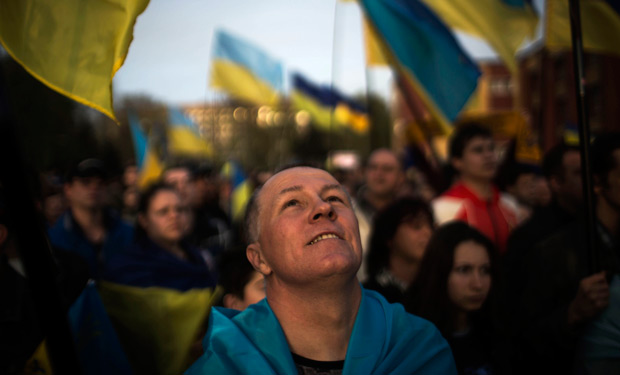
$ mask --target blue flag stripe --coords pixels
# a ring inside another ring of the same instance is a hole
[[[213,51],[214,59],[221,59],[230,61],[245,68],[261,79],[269,84],[278,91],[282,91],[283,84],[282,80],[283,74],[283,69],[280,63],[255,46],[222,30],[216,31],[215,45]]]
[[[454,120],[476,87],[480,73],[476,65],[462,49],[448,28],[423,4],[417,0],[361,0],[370,19],[384,39],[392,52],[403,67],[419,81],[435,104],[450,121]]]

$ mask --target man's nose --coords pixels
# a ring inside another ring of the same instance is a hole
[[[327,218],[331,220],[336,220],[336,214],[331,204],[321,199],[318,199],[312,212],[311,217],[311,221],[317,221],[322,217]]]

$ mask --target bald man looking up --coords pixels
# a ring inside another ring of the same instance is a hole
[[[267,298],[243,311],[215,308],[211,311],[209,328],[203,342],[204,353],[186,374],[226,373],[281,374],[312,374],[319,373],[342,374],[456,374],[449,346],[431,323],[405,312],[400,304],[391,305],[377,293],[364,290],[355,277],[361,262],[361,246],[357,221],[349,197],[341,185],[328,173],[323,170],[305,167],[296,167],[276,173],[252,199],[247,216],[249,243],[246,253],[255,269],[265,276]]]

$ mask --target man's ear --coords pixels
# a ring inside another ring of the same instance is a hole
[[[267,263],[262,253],[260,244],[257,242],[250,244],[246,249],[246,255],[248,259],[253,266],[257,271],[265,276],[267,276],[272,273],[272,269]]]

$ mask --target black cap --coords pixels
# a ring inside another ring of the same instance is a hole
[[[78,177],[83,178],[96,176],[106,180],[107,175],[105,167],[102,161],[93,158],[89,158],[84,160],[80,162],[72,168],[69,172],[66,177],[66,181],[69,182]]]

